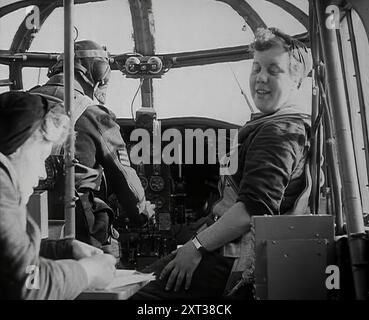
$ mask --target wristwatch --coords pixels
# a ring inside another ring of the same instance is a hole
[[[205,249],[198,239],[196,235],[191,239],[193,240],[191,240],[195,247],[201,254],[208,253],[209,251]]]

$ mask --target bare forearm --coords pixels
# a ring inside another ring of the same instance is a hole
[[[251,218],[242,202],[237,202],[215,223],[206,229],[199,233],[197,237],[201,243],[207,250],[211,251],[215,250],[229,242],[233,240],[246,233],[250,225]]]

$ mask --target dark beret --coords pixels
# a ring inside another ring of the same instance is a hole
[[[24,92],[11,91],[1,94],[0,95],[0,152],[5,155],[9,155],[15,152],[32,134],[41,124],[49,109],[48,103],[46,99],[38,95]]]

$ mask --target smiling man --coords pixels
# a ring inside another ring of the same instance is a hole
[[[250,88],[253,99],[258,109],[265,114],[273,113],[282,107],[287,97],[290,93],[291,83],[294,79],[290,77],[289,64],[289,57],[282,47],[276,47],[268,50],[256,53],[253,65],[252,72],[250,79]]]
[[[273,32],[282,35],[281,31],[272,28],[265,31],[260,31],[258,35],[259,40],[254,43],[254,49],[255,51],[254,60],[250,77],[250,91],[256,106],[263,114],[270,114],[286,107],[290,107],[291,100],[295,98],[294,96],[299,88],[304,77],[307,76],[306,71],[301,69],[306,63],[311,64],[311,61],[305,61],[308,57],[305,58],[301,53],[295,53],[299,56],[295,57],[287,50],[286,45],[283,45]],[[306,49],[300,48],[307,54]],[[291,39],[289,40],[298,43],[296,40]],[[288,35],[283,35],[287,40]],[[296,104],[295,100],[292,104]]]
[[[253,68],[250,77],[250,87],[253,99],[260,113],[254,114],[251,120],[239,132],[238,170],[232,177],[236,201],[231,205],[226,207],[215,206],[212,211],[218,218],[215,223],[200,232],[176,252],[146,270],[150,272],[156,272],[159,276],[159,280],[151,283],[133,297],[139,299],[177,299],[216,298],[229,293],[244,299],[249,293],[248,286],[242,286],[241,274],[253,269],[246,256],[252,257],[252,247],[250,234],[251,216],[256,215],[276,215],[294,213],[304,214],[308,202],[301,203],[301,195],[310,193],[306,183],[305,168],[307,161],[309,146],[310,116],[301,113],[301,100],[297,99],[300,85],[311,69],[311,62],[308,51],[303,44],[278,30],[272,28],[258,30],[255,35]],[[232,252],[226,249],[233,243],[239,249]],[[234,242],[240,236],[244,241]],[[241,255],[233,254],[240,251]]]

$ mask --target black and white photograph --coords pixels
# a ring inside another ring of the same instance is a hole
[[[265,300],[290,301],[369,301],[369,1],[361,0],[0,0],[0,300],[76,300],[76,305],[82,301],[113,300],[117,310],[126,308],[134,319],[218,318],[230,319],[249,305],[256,307]]]

